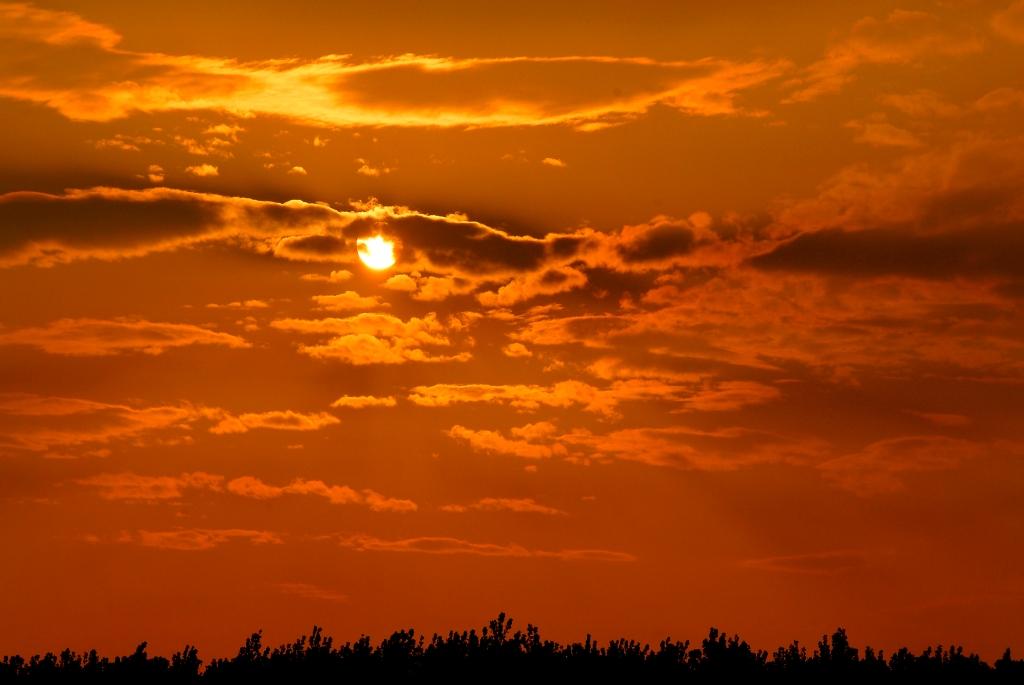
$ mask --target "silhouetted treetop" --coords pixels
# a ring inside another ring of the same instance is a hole
[[[212,659],[204,668],[195,646],[187,645],[169,658],[148,655],[144,641],[128,656],[100,657],[95,650],[80,654],[65,648],[59,655],[7,656],[0,663],[0,683],[303,683],[454,680],[461,681],[519,681],[530,678],[566,678],[574,681],[665,682],[971,682],[1024,683],[1024,660],[1015,660],[1009,649],[991,666],[959,645],[929,647],[917,655],[904,646],[888,657],[866,645],[862,651],[852,646],[843,627],[821,638],[812,653],[796,641],[769,652],[751,647],[745,640],[712,627],[698,648],[666,637],[655,647],[621,637],[602,646],[588,634],[583,642],[560,643],[541,638],[539,629],[531,624],[513,632],[514,622],[502,612],[479,631],[448,632],[446,636],[435,634],[429,639],[411,629],[397,631],[377,643],[366,635],[338,646],[315,625],[309,635],[272,649],[263,644],[262,630],[248,636],[234,658]]]

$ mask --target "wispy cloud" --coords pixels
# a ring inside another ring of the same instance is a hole
[[[352,535],[337,537],[338,545],[362,552],[384,552],[435,555],[468,555],[472,556],[550,559],[570,561],[629,562],[637,560],[632,554],[618,551],[598,549],[571,549],[549,550],[530,548],[514,543],[498,543],[474,542],[454,537],[436,536],[425,536],[395,539],[385,539],[367,535]]]

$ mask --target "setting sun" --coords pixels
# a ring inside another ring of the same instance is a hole
[[[368,267],[375,270],[383,270],[389,268],[395,264],[394,247],[394,242],[388,240],[379,235],[357,239],[357,250],[360,260]]]

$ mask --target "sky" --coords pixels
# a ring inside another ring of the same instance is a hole
[[[230,655],[257,628],[275,645],[319,625],[342,641],[412,626],[427,633],[482,626],[501,610],[557,639],[701,639],[711,625],[768,649],[845,627],[855,645],[888,649],[959,643],[989,659],[1024,645],[1024,195],[1024,1],[813,3],[552,3],[74,2],[0,3],[0,530],[7,548],[0,569],[0,654],[86,647],[125,654],[144,638],[156,654],[196,643],[205,657]],[[394,253],[372,269],[361,258],[359,245],[374,238]]]

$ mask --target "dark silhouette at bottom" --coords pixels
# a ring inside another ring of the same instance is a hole
[[[927,648],[918,655],[903,647],[887,657],[881,650],[852,648],[843,627],[821,638],[811,653],[796,641],[771,653],[753,649],[747,642],[713,628],[699,646],[666,638],[656,648],[627,639],[612,640],[602,647],[588,635],[584,641],[565,644],[542,639],[536,626],[512,632],[513,620],[502,613],[479,632],[473,630],[433,636],[428,640],[411,629],[398,631],[377,644],[368,635],[338,647],[315,626],[310,635],[272,649],[262,644],[262,631],[251,634],[234,658],[213,659],[204,667],[195,647],[188,645],[170,658],[147,655],[145,641],[129,656],[101,657],[93,650],[82,655],[69,650],[30,657],[7,656],[0,663],[0,682],[115,683],[263,683],[428,681],[433,679],[491,681],[510,681],[528,678],[570,678],[572,682],[597,681],[642,682],[738,682],[1007,682],[1024,683],[1024,660],[1013,660],[1009,648],[992,666],[958,646]]]

